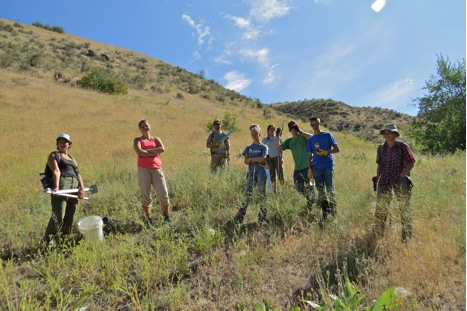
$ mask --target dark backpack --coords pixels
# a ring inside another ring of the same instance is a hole
[[[53,188],[53,172],[48,165],[48,163],[46,163],[45,167],[44,172],[39,174],[40,176],[40,180],[42,184],[44,189],[51,188]],[[60,159],[60,153],[58,152],[54,152],[55,159],[57,162],[58,163]]]

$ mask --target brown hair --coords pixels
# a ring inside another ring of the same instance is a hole
[[[319,118],[315,116],[311,116],[309,119],[310,123],[312,121],[317,121],[318,123],[322,123],[321,122],[320,118]]]
[[[142,124],[144,123],[148,123],[147,119],[143,119],[141,120],[140,120],[138,124],[138,128],[140,129]]]

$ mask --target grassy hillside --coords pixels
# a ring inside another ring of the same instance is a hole
[[[43,42],[46,52],[50,42],[72,42],[77,45],[91,43],[88,47],[115,60],[112,64],[114,71],[135,70],[128,63],[133,59],[146,58],[144,76],[152,81],[140,89],[131,84],[128,95],[108,95],[78,88],[71,80],[65,83],[54,80],[54,73],[59,71],[66,77],[74,76],[79,68],[72,67],[66,57],[61,65],[52,60],[63,52],[44,53],[43,66],[18,67],[16,60],[0,70],[0,175],[0,225],[1,229],[0,310],[210,310],[257,310],[267,305],[278,310],[312,310],[302,299],[331,304],[330,294],[341,293],[347,276],[364,296],[359,305],[368,306],[386,290],[395,288],[397,305],[394,310],[465,310],[465,153],[441,157],[416,154],[417,163],[412,173],[415,185],[412,203],[415,237],[406,245],[400,243],[400,227],[397,209],[392,209],[387,237],[384,241],[374,241],[370,236],[375,197],[370,183],[375,171],[376,144],[345,133],[335,133],[341,152],[334,157],[338,210],[337,218],[321,229],[316,221],[319,209],[308,214],[305,201],[291,185],[293,164],[290,152],[284,154],[286,184],[279,195],[268,195],[270,223],[263,225],[256,224],[258,205],[253,203],[248,211],[245,226],[231,227],[230,222],[242,200],[246,169],[239,154],[251,140],[247,128],[250,123],[259,123],[264,130],[269,123],[279,124],[287,117],[272,109],[267,111],[248,99],[222,89],[215,83],[196,77],[196,85],[214,87],[199,93],[185,92],[178,74],[186,71],[133,52],[29,26],[2,21],[12,29],[1,42],[3,52],[5,45],[24,46],[24,54],[0,53],[0,59],[11,57],[26,59],[28,39]],[[41,192],[37,174],[43,170],[48,153],[55,149],[55,137],[62,132],[69,133],[74,141],[70,152],[77,160],[86,185],[97,183],[100,189],[91,201],[81,201],[74,222],[87,215],[113,216],[122,224],[123,233],[107,236],[99,244],[82,239],[76,227],[69,243],[45,253],[40,242],[50,215],[49,197]],[[158,213],[157,227],[146,229],[141,221],[135,157],[132,147],[132,139],[138,135],[137,122],[146,117],[153,126],[152,134],[160,137],[167,148],[162,158],[173,206],[172,223],[166,225]],[[205,124],[215,118],[222,118],[226,111],[236,115],[240,131],[232,135],[233,156],[229,168],[220,174],[210,175]],[[339,300],[349,305],[352,297],[339,295]],[[78,53],[69,57],[85,60],[89,57]],[[158,64],[168,69],[160,75]],[[93,63],[100,64],[101,60],[91,59]],[[161,80],[155,83],[156,72]],[[162,84],[163,92],[156,90]]]
[[[293,118],[300,118],[303,122],[307,122],[310,116],[317,116],[321,118],[324,125],[332,131],[347,133],[357,136],[361,139],[370,141],[377,142],[381,139],[379,132],[382,127],[387,123],[393,122],[400,128],[402,133],[406,132],[409,130],[413,117],[389,109],[366,107],[352,107],[342,102],[338,102],[330,99],[314,99],[300,101],[283,103],[279,103],[271,105],[272,108],[285,114]]]

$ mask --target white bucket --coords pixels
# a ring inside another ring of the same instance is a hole
[[[103,221],[101,217],[99,216],[93,215],[80,219],[77,224],[78,228],[78,229],[83,235],[86,239],[93,241],[99,241],[103,239],[104,238],[103,233]]]

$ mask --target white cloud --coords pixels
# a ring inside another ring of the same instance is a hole
[[[226,82],[224,86],[225,88],[233,90],[239,92],[246,88],[247,87],[251,84],[251,80],[245,78],[243,74],[239,73],[236,71],[231,71],[226,73],[223,77]]]
[[[263,84],[269,84],[274,83],[277,79],[277,77],[275,73],[275,69],[276,65],[272,65],[271,67],[270,65],[267,71],[266,76],[262,81]]]
[[[218,64],[231,65],[232,63],[233,62],[229,59],[228,59],[226,55],[219,55],[221,56],[213,57],[213,61]]]
[[[240,53],[244,56],[248,58],[251,58],[264,65],[268,65],[269,61],[268,54],[269,54],[269,50],[265,48],[263,48],[259,50],[254,50],[250,49],[242,50]]]
[[[235,25],[240,28],[245,29],[249,29],[247,28],[251,27],[251,21],[242,17],[236,16],[230,16],[230,15],[226,17],[230,19],[233,21],[234,21]]]
[[[249,58],[258,63],[265,68],[266,72],[266,77],[262,81],[263,84],[269,84],[274,82],[277,78],[275,74],[275,69],[276,65],[271,65],[269,58],[269,51],[266,47],[258,50],[247,49],[240,51],[241,55],[247,58]]]
[[[208,43],[210,43],[212,39],[210,32],[210,27],[204,25],[204,21],[202,20],[198,23],[195,22],[189,15],[183,14],[182,19],[186,21],[191,27],[195,29],[197,36],[197,42],[198,46],[202,46],[205,42],[206,38],[208,41]]]
[[[198,60],[202,58],[201,53],[197,50],[193,52],[193,58],[196,60]]]
[[[231,60],[232,56],[232,48],[234,45],[234,43],[233,42],[229,42],[225,44],[224,47],[222,55],[215,57],[213,57],[213,61],[218,64],[230,65],[234,62]]]
[[[252,40],[256,39],[260,36],[261,32],[259,29],[255,28],[256,27],[252,24],[251,20],[241,17],[237,16],[229,16],[225,17],[231,20],[232,20],[237,27],[243,30],[242,37],[243,39],[248,40]]]
[[[266,23],[270,20],[274,18],[281,17],[287,15],[290,11],[290,6],[289,1],[269,0],[262,0],[258,1],[252,1],[252,7],[249,14],[254,18],[261,22]]]
[[[391,83],[386,87],[375,92],[373,101],[372,106],[386,106],[393,107],[406,105],[410,100],[411,94],[415,89],[412,82],[408,83],[407,81],[413,81],[412,79],[399,79]]]

